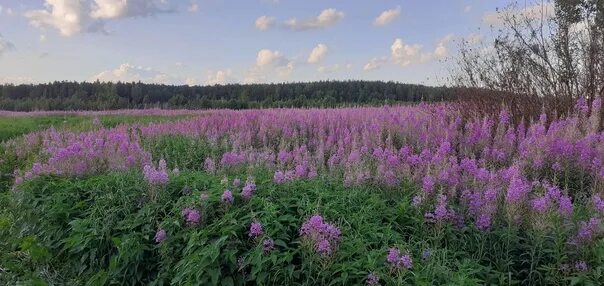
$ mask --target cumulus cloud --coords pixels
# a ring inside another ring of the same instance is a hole
[[[38,28],[52,27],[57,29],[64,36],[71,36],[81,32],[85,16],[85,8],[82,2],[77,0],[46,0],[45,4],[46,9],[27,11],[24,16],[28,18],[31,25]]]
[[[418,44],[408,44],[404,42],[398,37],[391,46],[391,53],[394,63],[404,66],[410,65],[419,62],[422,56],[422,52],[423,46]]]
[[[543,3],[539,3],[521,8],[513,8],[509,10],[505,10],[498,12],[488,12],[482,15],[482,22],[485,24],[495,26],[503,26],[505,22],[503,16],[506,15],[516,17],[525,17],[529,19],[536,20],[541,18],[546,19],[553,17],[555,13],[554,3],[550,1],[547,1]]]
[[[341,72],[348,71],[352,70],[352,64],[347,64],[343,65],[339,64],[333,64],[335,65],[327,66],[320,66],[317,70],[318,72],[323,73],[336,73]]]
[[[101,81],[108,81],[115,82],[119,81],[126,82],[137,82],[139,81],[149,83],[173,83],[173,78],[165,73],[160,72],[152,69],[148,67],[136,66],[126,63],[125,63],[113,70],[104,71],[94,76],[89,80],[96,81],[97,79]]]
[[[394,63],[403,66],[408,66],[414,64],[423,63],[434,60],[438,60],[446,58],[449,54],[449,51],[447,45],[453,40],[454,36],[453,34],[448,34],[440,40],[437,43],[433,51],[425,51],[422,44],[410,44],[406,43],[398,37],[391,46],[391,56]]]
[[[43,29],[48,28],[53,28],[58,30],[61,35],[66,36],[72,36],[84,32],[95,32],[104,31],[103,26],[104,22],[108,20],[131,17],[144,17],[167,11],[169,11],[161,7],[168,5],[168,0],[86,0],[45,0],[45,9],[30,10],[25,12],[25,16],[29,21],[32,26]]]
[[[344,18],[344,13],[332,8],[323,10],[317,17],[315,17],[308,19],[301,19],[293,18],[289,20],[285,23],[286,26],[295,30],[303,30],[318,29],[323,28],[330,27],[336,24]]]
[[[295,60],[286,58],[279,50],[262,49],[258,53],[256,59],[256,63],[248,72],[243,79],[243,83],[256,83],[267,82],[267,79],[273,79],[281,77],[287,77],[293,73],[296,64]]]
[[[274,25],[274,21],[275,21],[274,17],[265,16],[261,16],[257,18],[255,22],[255,25],[258,30],[264,31],[268,29]]]
[[[9,41],[4,38],[2,34],[0,34],[0,55],[1,57],[4,53],[14,49],[15,48],[13,44]]]
[[[379,26],[384,26],[389,24],[399,17],[401,12],[401,9],[399,5],[398,7],[384,11],[374,20],[374,25]]]
[[[366,71],[370,71],[375,70],[381,68],[381,66],[387,62],[387,59],[384,57],[380,58],[374,57],[368,63],[364,65],[363,70]]]
[[[268,49],[263,49],[258,52],[256,60],[256,64],[257,66],[262,67],[272,65],[277,65],[283,62],[283,58],[282,54],[278,51],[277,50],[273,51]]]
[[[314,47],[309,56],[307,62],[313,64],[320,63],[324,58],[326,55],[328,51],[328,47],[324,44],[321,43]]]
[[[214,72],[210,72],[205,82],[206,85],[222,85],[235,82],[234,78],[232,77],[232,73],[231,69],[227,69],[225,70],[221,70]]]

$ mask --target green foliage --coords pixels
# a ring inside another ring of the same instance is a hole
[[[280,107],[330,107],[360,105],[380,105],[404,102],[441,101],[452,99],[456,93],[452,88],[428,86],[377,81],[325,81],[301,83],[253,84],[244,85],[236,84],[205,86],[177,86],[154,84],[147,84],[139,82],[81,82],[64,82],[30,85],[14,85],[10,84],[0,85],[0,110],[26,111],[41,110],[99,110],[158,107],[165,108],[189,108],[202,109],[219,108],[238,109]]]
[[[604,262],[604,242],[588,248],[582,257],[589,257],[590,270],[584,273],[566,274],[558,271],[560,264],[574,260],[556,235],[557,225],[550,231],[535,233],[523,233],[510,228],[481,233],[473,228],[425,224],[422,212],[411,206],[410,195],[418,191],[414,186],[406,184],[399,189],[382,189],[374,186],[349,188],[325,178],[279,185],[272,184],[272,174],[261,170],[254,173],[258,189],[250,201],[244,201],[234,189],[235,203],[229,206],[222,204],[220,197],[225,188],[220,182],[222,177],[193,171],[185,171],[173,178],[153,202],[147,195],[147,186],[139,173],[110,173],[82,179],[42,178],[25,183],[17,192],[3,193],[0,226],[0,234],[10,239],[0,242],[1,267],[0,284],[6,285],[18,283],[40,284],[99,285],[115,284],[188,285],[354,285],[363,284],[369,272],[375,272],[386,285],[482,285],[486,284],[559,285],[563,284],[594,285],[601,279]],[[333,256],[320,257],[301,243],[298,232],[304,220],[318,212],[342,230],[342,237]],[[396,247],[413,255],[413,269],[393,272],[384,260],[389,247]],[[200,225],[190,226],[183,221],[180,211],[187,206],[199,210],[202,216]],[[250,239],[248,233],[250,223],[255,220],[264,224],[264,235],[256,240]],[[269,237],[275,240],[275,250],[265,254],[261,241]],[[167,230],[167,239],[159,244],[154,243],[154,234],[160,228]],[[423,250],[431,250],[429,259],[422,259]],[[202,193],[210,194],[207,200],[199,199]],[[245,179],[247,174],[239,173],[239,178]],[[191,192],[182,192],[186,186]]]

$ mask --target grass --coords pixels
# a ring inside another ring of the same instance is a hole
[[[414,186],[406,184],[396,189],[385,189],[374,186],[348,188],[327,178],[302,181],[281,185],[273,185],[270,172],[258,170],[254,174],[259,189],[249,202],[238,196],[240,189],[234,189],[235,203],[228,207],[221,203],[220,197],[226,186],[221,184],[222,177],[195,171],[186,171],[174,177],[153,202],[147,195],[149,188],[138,173],[108,173],[81,179],[46,177],[26,183],[17,194],[1,197],[5,206],[0,223],[0,234],[10,239],[0,242],[3,273],[0,277],[0,284],[41,283],[68,285],[140,284],[163,285],[167,284],[240,285],[252,283],[262,285],[362,285],[368,273],[374,272],[388,285],[482,285],[487,284],[564,285],[571,281],[588,284],[600,281],[604,256],[599,256],[599,261],[590,261],[594,271],[566,276],[559,271],[555,254],[555,238],[507,229],[484,233],[469,227],[444,226],[425,224],[422,212],[410,206],[410,195],[418,190]],[[329,257],[320,256],[304,246],[298,234],[299,228],[308,217],[318,213],[340,228],[343,235],[334,254]],[[413,269],[393,271],[384,260],[389,247],[397,247],[413,256]],[[251,240],[247,234],[251,221],[260,221],[264,226],[264,238],[273,238],[276,243],[276,250],[267,254],[262,251],[261,240]],[[202,211],[202,224],[194,227],[185,225],[180,212],[187,206]],[[165,228],[169,237],[159,245],[152,240],[158,228]],[[246,173],[228,173],[231,182],[236,176],[244,180]],[[207,202],[199,199],[202,192],[210,194]],[[604,245],[597,245],[594,251],[604,254]],[[431,250],[430,258],[422,259],[424,250]]]
[[[77,131],[83,131],[93,129],[93,117],[89,116],[65,115],[63,116],[43,116],[21,117],[0,117],[0,142],[2,142],[32,132],[46,129],[52,127],[59,129],[67,129]],[[184,119],[191,116],[171,116],[149,115],[104,115],[99,117],[101,124],[105,127],[114,127],[120,124],[137,123],[144,124],[154,122],[161,122]]]

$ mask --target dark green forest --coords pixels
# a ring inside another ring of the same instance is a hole
[[[43,110],[99,110],[133,108],[186,108],[191,109],[224,108],[237,109],[279,107],[329,107],[359,105],[378,105],[408,102],[431,101],[442,101],[451,99],[454,95],[453,89],[443,87],[430,87],[421,85],[374,81],[327,81],[299,83],[253,84],[237,84],[206,86],[200,86],[149,84],[138,82],[82,82],[59,81],[45,84],[0,85],[0,110],[22,111]]]

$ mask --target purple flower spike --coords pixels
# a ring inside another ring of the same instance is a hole
[[[165,230],[163,229],[159,229],[156,233],[154,237],[154,239],[156,243],[160,243],[166,239],[167,238],[167,234]]]
[[[262,224],[257,222],[253,222],[250,226],[249,235],[252,238],[256,238],[262,235],[263,233],[263,228]]]

